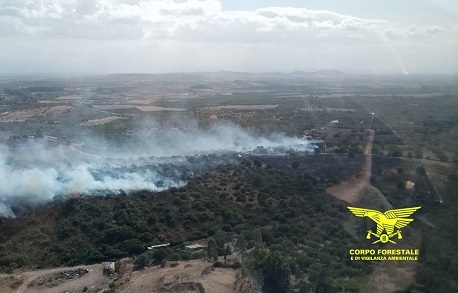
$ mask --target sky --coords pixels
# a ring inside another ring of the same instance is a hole
[[[458,1],[452,0],[319,0],[159,0],[0,0],[0,74],[79,74],[145,73],[194,72],[225,70],[255,72],[338,70],[352,74],[458,74]]]

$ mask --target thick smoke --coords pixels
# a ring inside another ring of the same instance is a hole
[[[155,191],[182,186],[192,177],[201,172],[220,164],[235,162],[238,157],[246,153],[283,154],[289,150],[302,151],[313,151],[313,145],[308,141],[279,134],[268,136],[260,136],[229,123],[215,125],[204,129],[190,122],[164,126],[150,121],[134,132],[123,135],[120,139],[121,143],[111,144],[92,137],[85,140],[85,146],[78,147],[60,142],[51,142],[45,139],[34,139],[0,146],[0,217],[15,217],[15,208],[35,206],[61,197],[65,198],[72,194],[84,195],[105,194],[123,191],[127,193],[132,191],[145,189]]]

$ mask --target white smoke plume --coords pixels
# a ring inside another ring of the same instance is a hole
[[[313,151],[313,144],[307,140],[276,134],[267,137],[258,135],[231,123],[217,124],[205,129],[198,127],[196,123],[188,122],[164,126],[151,120],[136,131],[126,136],[125,142],[114,146],[93,137],[87,139],[85,143],[98,146],[97,153],[87,153],[84,147],[80,149],[62,143],[58,144],[36,139],[25,141],[8,146],[0,145],[0,217],[15,217],[15,207],[31,207],[73,194],[85,195],[114,193],[119,191],[128,192],[145,189],[155,191],[182,186],[197,172],[212,168],[219,164],[228,163],[235,158],[234,154],[260,151],[273,154],[284,153],[291,149],[298,151]]]

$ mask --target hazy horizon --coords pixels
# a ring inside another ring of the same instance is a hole
[[[29,73],[26,72],[22,73],[14,73],[0,72],[0,78],[19,78],[23,77],[25,78],[29,77],[44,78],[49,78],[94,77],[98,77],[124,75],[184,75],[215,74],[224,73],[258,75],[293,75],[296,73],[300,72],[304,74],[311,74],[311,78],[315,74],[322,72],[337,72],[343,74],[343,76],[359,78],[357,77],[394,77],[398,76],[411,77],[458,77],[458,72],[454,73],[415,73],[411,74],[395,73],[361,73],[345,72],[340,70],[330,69],[326,69],[310,71],[305,70],[281,71],[265,71],[261,72],[239,71],[235,71],[220,69],[222,70],[208,71],[181,71],[159,72],[152,73],[144,72],[123,72],[101,73],[85,73],[57,72],[47,73],[43,72]]]

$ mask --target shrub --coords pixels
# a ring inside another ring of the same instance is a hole
[[[252,183],[253,187],[258,188],[262,186],[263,186],[264,182],[263,178],[261,176],[257,175],[254,178]]]

